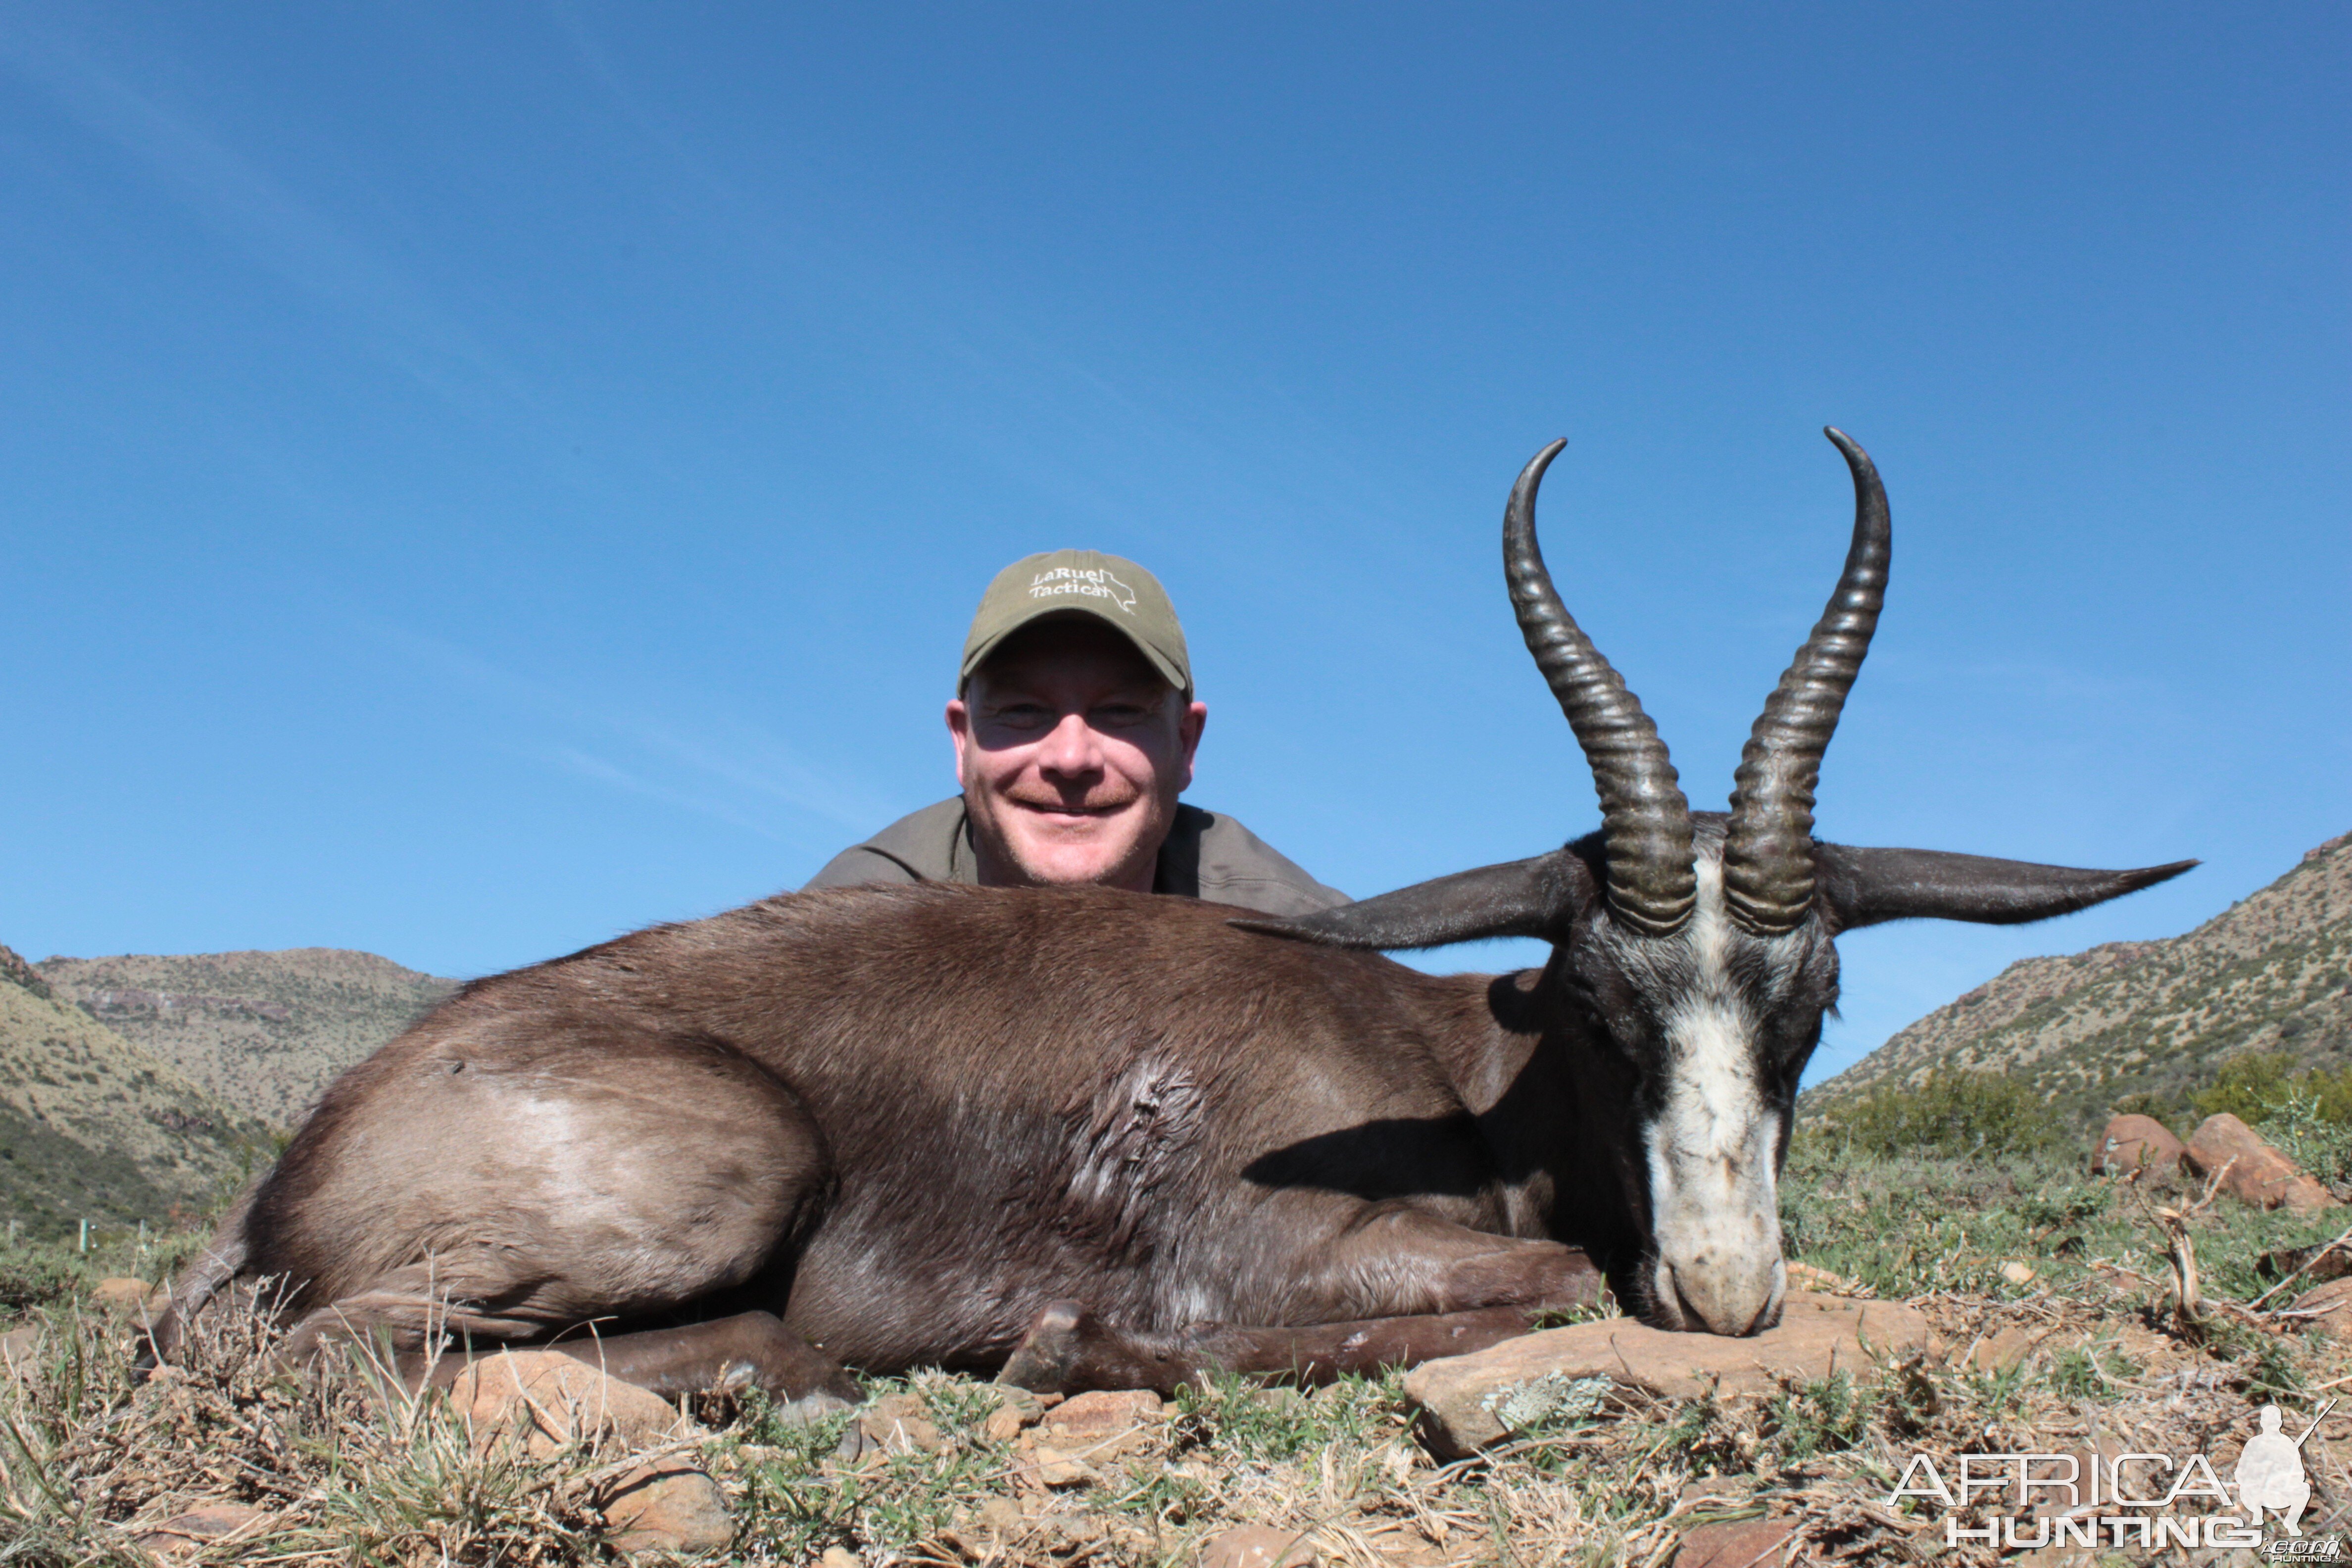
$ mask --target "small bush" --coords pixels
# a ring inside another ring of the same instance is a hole
[[[1915,1089],[1883,1087],[1874,1090],[1839,1119],[1837,1132],[1853,1146],[1887,1155],[1931,1150],[1970,1156],[2002,1156],[2033,1152],[2059,1142],[2063,1132],[2050,1106],[2025,1085],[1996,1073],[1937,1069]]]
[[[84,1282],[83,1271],[72,1261],[71,1256],[60,1248],[18,1247],[0,1251],[0,1311],[13,1313],[62,1300],[79,1289]]]
[[[2247,1052],[2224,1060],[2210,1085],[2191,1097],[2197,1110],[2206,1116],[2228,1111],[2252,1125],[2272,1121],[2297,1101],[2309,1102],[2302,1113],[2312,1120],[2340,1125],[2352,1125],[2352,1068],[2331,1072],[2316,1068],[2296,1073],[2296,1058],[2287,1052]]]

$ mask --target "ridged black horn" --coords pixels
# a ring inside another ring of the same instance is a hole
[[[1696,900],[1690,812],[1664,744],[1637,700],[1570,616],[1554,588],[1538,544],[1534,516],[1536,497],[1545,470],[1567,443],[1559,439],[1539,452],[1519,475],[1507,508],[1503,552],[1510,596],[1526,641],[1588,760],[1602,811],[1608,865],[1607,901],[1628,924],[1649,935],[1671,934],[1688,921]]]
[[[1811,836],[1812,810],[1822,761],[1869,646],[1884,602],[1891,550],[1891,523],[1885,493],[1870,457],[1843,432],[1832,426],[1823,432],[1843,456],[1852,472],[1857,503],[1852,542],[1840,582],[1819,622],[1770,696],[1751,731],[1737,772],[1723,861],[1724,889],[1729,912],[1743,928],[1757,934],[1786,933],[1803,921],[1813,901],[1816,876]]]

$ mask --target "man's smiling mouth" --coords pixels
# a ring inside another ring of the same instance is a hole
[[[1072,805],[1060,803],[1044,804],[1015,799],[1013,804],[1032,814],[1048,816],[1060,816],[1076,819],[1098,819],[1115,816],[1135,804],[1131,801],[1099,806]]]

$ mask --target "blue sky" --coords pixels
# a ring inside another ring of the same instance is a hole
[[[1009,559],[1068,543],[1130,554],[1160,573],[1185,617],[1211,721],[1193,800],[1236,815],[1325,879],[1360,894],[1549,847],[1595,821],[1589,779],[1510,623],[1496,565],[1500,503],[1519,464],[1556,434],[1572,442],[1545,491],[1547,548],[1569,602],[1657,717],[1695,801],[1719,805],[1750,719],[1833,582],[1852,505],[1825,422],[1872,449],[1892,493],[1897,541],[1888,615],[1823,774],[1822,835],[2106,866],[2203,857],[2197,874],[2112,908],[2022,931],[1902,926],[1847,939],[1847,1001],[1815,1076],[2021,955],[2184,931],[2351,825],[2347,183],[2352,169],[2352,14],[2340,5],[1097,6],[127,5],[0,7],[0,939],[31,955],[337,945],[450,974],[484,973],[797,884],[835,850],[953,787],[940,710],[978,590]]]

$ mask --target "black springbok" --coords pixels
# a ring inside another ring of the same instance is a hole
[[[992,1369],[1033,1386],[1170,1385],[1210,1365],[1313,1375],[1468,1348],[1524,1329],[1531,1311],[1591,1300],[1602,1279],[1654,1324],[1737,1335],[1772,1324],[1786,1290],[1775,1195],[1799,1079],[1838,990],[1837,933],[1898,918],[2022,922],[2084,908],[2176,875],[2190,862],[2122,873],[1815,842],[1810,828],[1818,768],[1878,619],[1889,560],[1888,509],[1869,458],[1834,429],[1858,497],[1852,546],[1832,601],[1753,726],[1726,815],[1691,812],[1652,721],[1560,604],[1536,544],[1534,500],[1555,443],[1521,474],[1507,510],[1504,564],[1519,626],[1590,762],[1603,815],[1600,831],[1538,858],[1454,875],[1305,920],[1233,920],[1218,906],[1101,889],[870,889],[781,897],[475,983],[331,1086],[306,1126],[180,1284],[158,1348],[233,1274],[278,1276],[291,1284],[296,1355],[326,1333],[383,1331],[419,1354],[446,1331],[473,1345],[555,1342],[657,1390],[752,1379],[787,1399],[854,1395],[841,1367]],[[1552,943],[1539,971],[1433,978],[1377,954],[1505,934]]]

